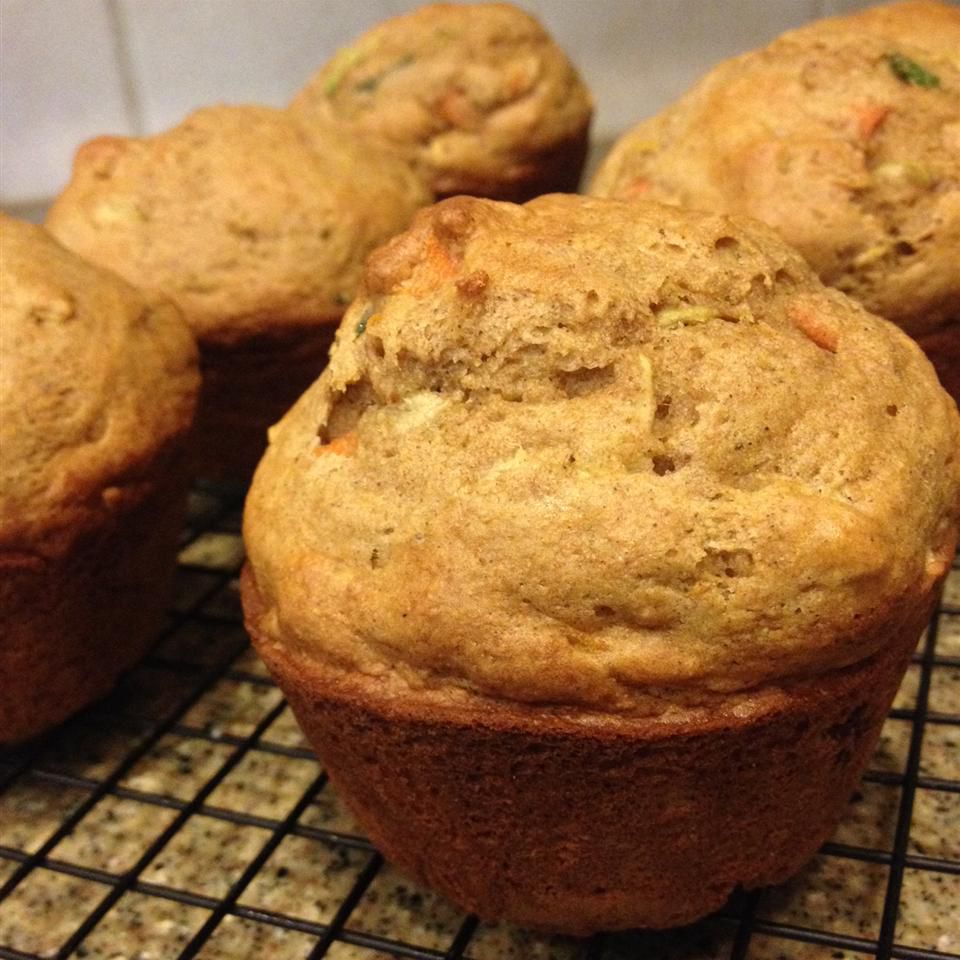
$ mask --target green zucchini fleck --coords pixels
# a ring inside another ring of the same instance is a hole
[[[378,74],[369,77],[355,84],[355,91],[371,93],[376,90],[384,79],[389,75],[401,69],[410,65],[416,60],[412,53],[408,53],[399,59],[385,70]]]
[[[365,309],[360,319],[355,326],[355,339],[359,339],[366,331],[368,322],[374,312],[373,307],[368,305]]]
[[[365,54],[365,51],[356,47],[349,47],[343,49],[336,54],[330,65],[330,73],[324,84],[324,92],[328,97],[333,95],[341,85],[348,72],[361,61]]]
[[[936,88],[940,86],[940,80],[938,76],[927,70],[916,62],[900,53],[893,52],[885,55],[885,59],[894,75],[904,83],[927,88]]]

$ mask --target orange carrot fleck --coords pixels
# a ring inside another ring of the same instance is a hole
[[[437,111],[452,127],[465,130],[476,130],[482,125],[483,118],[464,92],[458,89],[449,89],[439,99],[436,106]]]
[[[623,195],[626,200],[640,196],[648,191],[651,185],[649,180],[639,177],[631,181],[625,190]]]
[[[856,110],[856,121],[858,134],[861,140],[866,141],[870,139],[884,121],[891,111],[890,106],[874,103],[869,103]]]
[[[838,331],[808,306],[798,303],[792,303],[788,309],[788,317],[794,325],[817,346],[832,353],[836,353],[839,341]]]
[[[319,446],[314,449],[314,456],[319,456],[329,454],[334,454],[342,456],[354,456],[358,447],[358,437],[354,430],[339,437],[335,438],[328,443]]]
[[[449,277],[457,273],[458,259],[448,247],[432,232],[428,236],[426,244],[426,261],[443,277]]]

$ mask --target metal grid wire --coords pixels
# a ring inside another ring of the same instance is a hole
[[[960,956],[960,776],[955,768],[960,744],[960,612],[955,590],[938,608],[887,725],[897,732],[863,780],[860,797],[873,797],[880,826],[841,830],[802,879],[784,888],[736,896],[720,914],[679,932],[599,935],[587,941],[543,937],[479,923],[395,876],[337,803],[278,692],[251,652],[241,629],[236,577],[243,557],[239,541],[241,496],[207,489],[195,492],[184,538],[177,600],[165,629],[148,659],[126,677],[115,694],[40,741],[0,755],[0,958],[75,957],[289,957],[358,960],[393,957],[439,960],[504,958],[716,960],[870,957],[924,959]],[[939,840],[910,832],[917,808],[941,831]],[[938,635],[949,630],[951,642],[938,653]]]

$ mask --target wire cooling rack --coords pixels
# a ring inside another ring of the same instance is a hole
[[[484,924],[410,883],[383,861],[336,799],[276,689],[253,654],[242,631],[236,578],[241,564],[240,496],[204,489],[193,494],[174,608],[150,657],[126,676],[114,694],[41,741],[0,754],[0,958],[72,957],[151,960],[239,958],[363,960],[392,957],[425,960],[802,960],[960,957],[960,570],[955,569],[885,727],[880,746],[841,827],[810,867],[784,887],[734,897],[722,912],[694,926],[667,933],[610,934],[579,941]]]

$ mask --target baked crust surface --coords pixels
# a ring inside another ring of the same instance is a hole
[[[413,226],[370,259],[361,293],[342,323],[328,369],[276,428],[249,495],[244,536],[265,609],[257,624],[261,645],[370,677],[394,676],[413,690],[456,689],[513,702],[566,704],[622,714],[666,716],[716,702],[716,697],[788,679],[814,676],[868,659],[923,605],[953,556],[960,496],[960,421],[923,354],[904,333],[818,281],[809,267],[767,227],[655,204],[550,196],[522,206],[457,197],[420,213]]]
[[[177,309],[167,301],[146,297],[116,276],[85,262],[52,239],[42,228],[0,214],[3,268],[0,272],[0,494],[0,551],[47,557],[63,555],[79,534],[139,497],[145,481],[152,480],[157,462],[173,456],[191,425],[199,382],[196,345]]]
[[[543,192],[576,190],[586,151],[593,101],[572,64],[535,18],[508,3],[453,4],[439,3],[384,21],[338,52],[307,84],[290,106],[305,122],[332,120],[401,154],[412,162],[439,197],[463,193],[520,201]]]
[[[230,344],[263,334],[287,335],[292,331],[337,322],[355,291],[366,254],[406,225],[416,209],[430,201],[429,194],[403,162],[342,130],[300,125],[287,112],[266,107],[220,105],[197,110],[177,126],[161,134],[142,138],[100,137],[82,146],[75,159],[72,180],[48,213],[47,227],[67,246],[143,288],[170,296],[180,307],[201,343]]]
[[[787,33],[768,46],[719,64],[676,103],[622,137],[602,165],[590,189],[594,195],[625,198],[636,196],[715,211],[751,215],[771,225],[804,254],[826,284],[838,287],[919,338],[960,322],[960,88],[960,7],[931,0],[909,0],[811,24]]]

